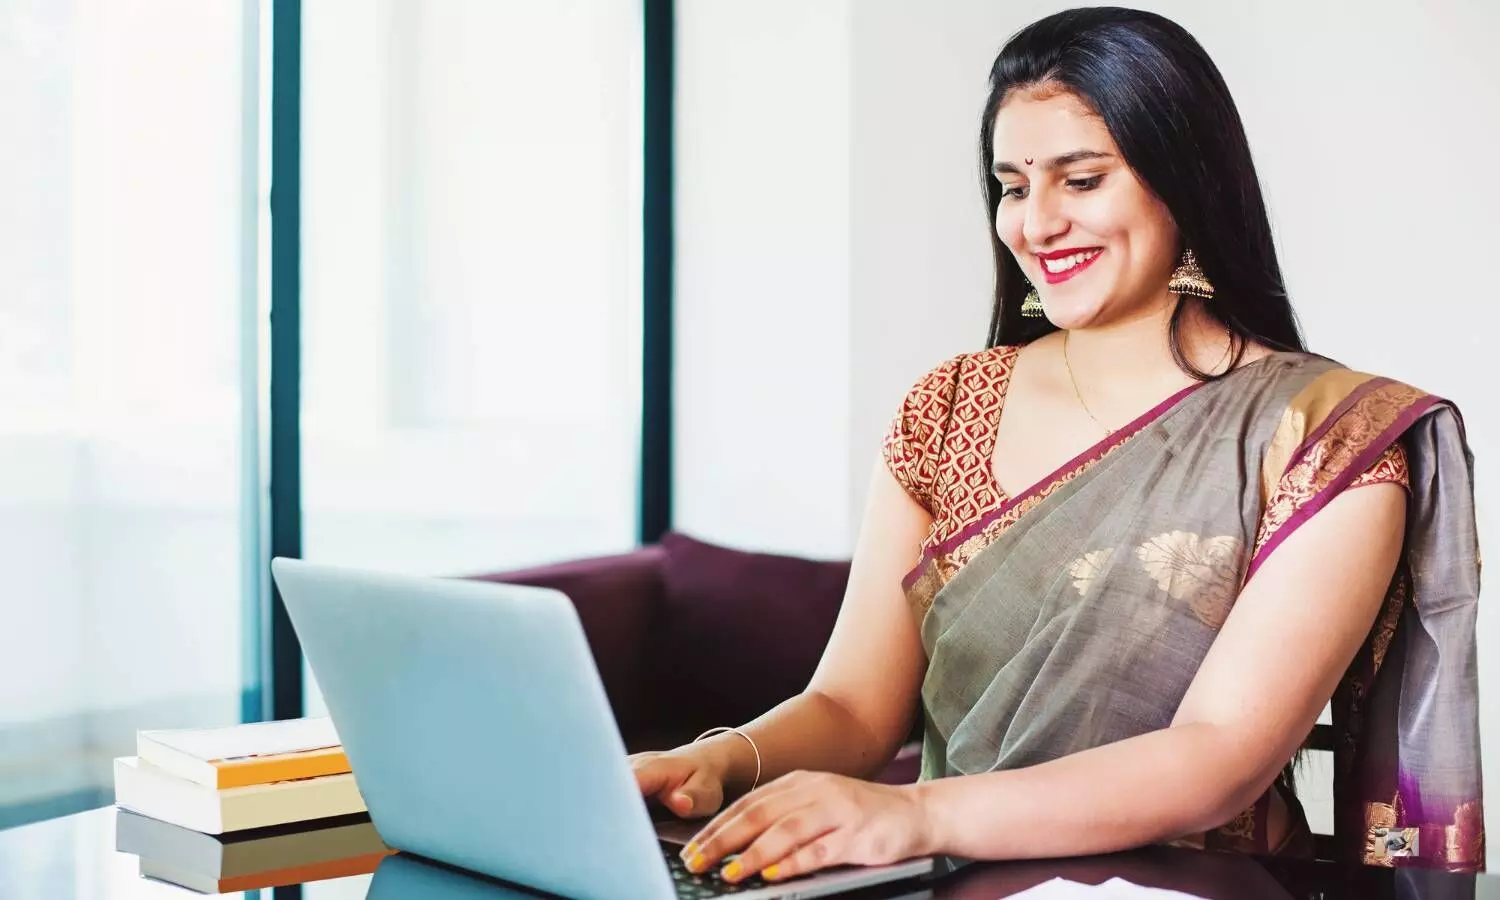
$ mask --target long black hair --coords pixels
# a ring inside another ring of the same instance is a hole
[[[1028,289],[1021,268],[996,233],[995,219],[1003,188],[991,172],[995,116],[1012,91],[1032,87],[1058,87],[1076,96],[1101,117],[1126,162],[1172,214],[1184,248],[1191,248],[1216,292],[1203,308],[1230,331],[1236,345],[1236,363],[1251,339],[1278,350],[1306,350],[1286,293],[1265,205],[1243,125],[1222,75],[1198,42],[1183,27],[1155,13],[1100,6],[1061,12],[1037,21],[1011,37],[993,63],[979,138],[983,189],[996,270],[994,304],[987,345],[1024,344],[1056,329],[1046,318],[1022,318],[1019,308]],[[1212,377],[1188,361],[1181,344],[1182,302],[1171,317],[1170,340],[1174,358],[1183,370],[1201,381]]]

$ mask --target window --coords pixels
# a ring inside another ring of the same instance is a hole
[[[464,574],[626,549],[636,540],[640,413],[641,13],[639,3],[606,0],[536,3],[305,0],[303,43],[303,432],[304,554],[311,560],[426,574]]]
[[[13,138],[0,144],[0,272],[0,572],[0,826],[111,802],[111,757],[131,753],[136,729],[227,724],[261,714],[265,364],[269,0],[15,0],[0,7],[0,111]],[[462,574],[627,549],[636,543],[641,401],[642,11],[638,0],[576,0],[531,4],[485,0],[302,0],[302,463],[304,556],[326,562],[430,574]],[[308,713],[321,712],[314,685]]]
[[[136,728],[230,724],[257,702],[256,627],[248,612],[259,589],[255,402],[256,260],[256,16],[254,4],[187,0],[14,0],[0,7],[0,111],[8,135],[0,149],[0,273],[0,558],[0,826],[111,802],[111,757],[132,752]]]

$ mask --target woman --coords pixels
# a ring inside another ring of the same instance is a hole
[[[682,816],[714,816],[684,855],[698,872],[723,864],[723,877],[783,879],[839,863],[879,863],[932,852],[979,859],[1070,856],[1169,842],[1250,852],[1310,853],[1311,840],[1286,769],[1331,697],[1338,733],[1335,794],[1341,855],[1371,863],[1476,868],[1483,864],[1474,644],[1478,566],[1469,456],[1456,410],[1422,391],[1305,353],[1286,294],[1242,123],[1219,72],[1188,33],[1154,13],[1088,8],[1050,16],[1015,35],[994,62],[980,140],[997,275],[989,349],[951,359],[918,382],[896,416],[875,475],[843,610],[809,689],[746,726],[632,761],[643,792]],[[907,736],[920,701],[925,730],[922,779],[901,787],[870,783]]]

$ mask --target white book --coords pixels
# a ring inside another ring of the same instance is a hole
[[[175,776],[132,757],[121,757],[114,760],[116,805],[135,812],[207,834],[219,834],[365,812],[365,804],[351,773],[216,790]]]
[[[251,723],[208,729],[146,730],[137,733],[136,755],[142,762],[212,788],[226,788],[342,773],[351,771],[330,717],[321,717]]]

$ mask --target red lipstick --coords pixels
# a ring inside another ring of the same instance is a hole
[[[1057,284],[1076,276],[1091,265],[1104,252],[1102,247],[1075,247],[1035,254],[1039,260],[1045,280],[1049,284]],[[1054,272],[1048,269],[1046,262],[1064,259],[1076,256],[1083,257],[1069,268]]]

